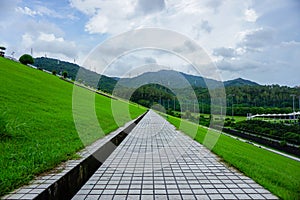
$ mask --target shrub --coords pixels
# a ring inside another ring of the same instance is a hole
[[[62,74],[63,78],[67,78],[68,73],[66,72],[68,71],[64,71]]]
[[[185,116],[183,116],[187,119],[191,119],[192,118],[191,113],[188,109],[185,113]]]
[[[286,146],[287,142],[285,141],[280,141],[280,146]]]
[[[34,60],[32,56],[27,54],[23,54],[25,55],[22,55],[19,59],[20,62],[25,65],[29,64],[33,64],[34,62]]]

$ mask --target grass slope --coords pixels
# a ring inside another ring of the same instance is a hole
[[[300,199],[300,162],[295,161],[290,159],[268,151],[240,141],[224,135],[220,135],[219,139],[212,151],[218,155],[228,164],[236,168],[276,195],[283,199]],[[168,116],[168,121],[170,122],[178,128],[182,122],[181,130],[188,135],[195,134],[190,130],[195,130],[195,126],[198,126],[198,131],[194,139],[202,144],[207,133],[207,129],[183,120],[170,116]]]
[[[0,196],[22,185],[27,183],[36,175],[49,170],[63,161],[76,157],[74,153],[84,147],[77,133],[73,119],[72,112],[72,97],[73,85],[61,80],[56,77],[9,60],[0,57],[0,160]],[[130,119],[126,118],[123,110],[128,109],[128,104],[110,99],[96,94],[95,101],[95,105],[97,117],[105,135],[118,127],[113,116],[111,109],[111,100],[118,106],[119,123],[123,124]],[[132,119],[143,113],[145,109],[130,105],[130,112]],[[90,143],[102,136],[101,134],[92,134],[87,136],[86,143]],[[93,92],[80,88],[78,90],[82,95],[93,96]]]

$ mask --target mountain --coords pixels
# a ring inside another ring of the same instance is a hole
[[[249,80],[241,79],[243,78],[239,78],[235,79],[227,81],[224,82],[224,86],[241,86],[245,85],[252,86],[256,86],[260,84],[257,83]]]
[[[162,71],[152,72],[147,72],[138,76],[131,78],[122,78],[119,80],[119,84],[126,87],[136,87],[142,84],[149,83],[147,84],[154,83],[159,84],[167,86],[174,88],[185,88],[191,85],[195,87],[207,87],[208,84],[211,87],[215,88],[219,86],[221,82],[215,80],[187,74],[181,72],[170,70],[160,70]]]
[[[184,77],[192,86],[196,87],[200,87],[207,88],[207,87],[211,88],[215,88],[220,87],[222,86],[222,82],[213,79],[207,78],[205,78],[200,76],[196,76],[188,74],[187,74],[180,72]]]
[[[63,71],[67,71],[69,78],[83,82],[88,85],[98,88],[105,92],[112,93],[113,89],[114,89],[117,82],[124,87],[130,88],[139,87],[146,83],[150,84],[150,83],[163,85],[167,87],[180,89],[189,87],[190,85],[194,87],[211,88],[217,88],[222,86],[222,82],[216,80],[188,74],[172,70],[162,70],[155,72],[146,72],[138,76],[130,78],[126,78],[110,77],[103,75],[97,73],[84,68],[76,64],[58,60],[58,59],[41,57],[35,59],[34,65],[39,68],[50,71],[57,71],[55,72],[61,75]],[[236,79],[223,82],[224,86],[242,86],[246,85],[253,86],[260,85],[254,82],[240,78]],[[76,77],[80,68],[81,70],[81,77]],[[101,77],[100,81],[99,81],[100,75]]]
[[[142,84],[149,83],[155,83],[160,84],[174,88],[185,88],[190,85],[194,87],[213,88],[222,87],[222,82],[216,80],[188,74],[171,70],[163,70],[155,72],[147,72],[138,76],[130,78],[121,78],[118,83],[126,87],[136,87]],[[240,78],[236,79],[223,82],[224,86],[229,86],[256,85],[260,85],[256,83],[248,80]]]
[[[35,58],[34,63],[34,65],[40,69],[43,69],[51,72],[54,71],[59,74],[62,74],[62,72],[67,71],[68,75],[69,78],[82,82],[90,86],[96,87],[101,89],[101,90],[105,92],[112,93],[113,90],[117,81],[113,78],[108,77],[86,69],[76,64],[58,60],[59,59],[57,59],[41,57],[39,58]],[[80,69],[81,69],[80,77],[77,77],[79,68]]]

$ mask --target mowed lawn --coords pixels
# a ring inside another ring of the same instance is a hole
[[[215,153],[224,161],[229,165],[234,167],[249,177],[282,199],[300,199],[300,162],[290,159],[268,151],[240,141],[221,134],[216,144],[212,150]],[[196,125],[198,128],[197,135],[192,137],[201,144],[202,144],[207,133],[207,129],[192,123],[168,115],[167,120],[180,129],[188,135],[194,135],[193,131]]]
[[[77,88],[78,93],[85,99],[85,97],[94,97],[95,103],[96,120],[100,123],[103,132],[92,133],[85,135],[78,135],[73,118],[72,109],[72,99],[73,85],[62,80],[55,76],[43,72],[0,57],[0,166],[0,196],[22,185],[27,183],[37,175],[53,168],[62,162],[76,157],[76,152],[84,147],[80,138],[84,136],[84,143],[89,144],[106,134],[118,128],[118,126],[140,115],[145,112],[144,108],[133,105],[129,105],[130,117],[126,117],[128,112],[128,104],[98,95],[94,96],[92,92],[81,88]],[[116,124],[111,109],[111,104],[113,100],[118,110],[118,125]],[[80,112],[85,111],[85,106],[83,101],[81,107]],[[80,125],[88,129],[83,120]]]

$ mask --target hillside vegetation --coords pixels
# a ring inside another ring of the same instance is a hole
[[[248,112],[254,114],[271,113],[288,113],[292,112],[292,99],[290,95],[294,94],[300,97],[300,88],[293,88],[285,86],[273,85],[260,85],[254,82],[240,78],[223,82],[227,95],[226,99],[227,103],[227,113],[231,113],[231,106],[234,105],[233,110],[235,115],[246,116]],[[191,95],[186,88],[188,83],[193,88],[198,98],[199,111],[206,114],[210,113],[210,95],[206,85],[210,85],[212,89],[222,86],[222,82],[203,77],[186,74],[170,70],[163,70],[156,72],[147,72],[136,77],[117,79],[124,88],[118,91],[118,96],[125,98],[132,88],[140,83],[150,82],[151,83],[156,80],[164,85],[168,85],[172,88],[176,88],[176,91],[185,99],[183,107],[188,109],[189,111],[193,111],[194,103],[190,101]],[[158,87],[155,83],[140,87],[134,94],[132,100],[145,106],[150,107],[154,104],[159,103],[163,105],[167,111],[169,109],[174,109],[174,94],[167,89],[162,89],[163,85]],[[70,78],[75,80],[79,66],[75,64],[48,58],[35,58],[35,64],[37,67],[51,71],[54,70],[58,73],[67,71]],[[95,86],[105,92],[112,93],[117,81],[113,78],[102,76],[98,85],[97,82],[99,75],[89,70],[82,68],[83,72],[83,79],[87,85]],[[180,111],[181,109],[177,101],[175,99],[175,110]],[[151,93],[151,99],[148,98]],[[295,108],[298,109],[298,103]]]
[[[295,123],[289,124],[288,125],[283,123],[275,123],[277,122],[272,123],[260,120],[246,120],[248,121],[243,121],[235,123],[233,126],[235,129],[248,132],[254,134],[258,136],[263,136],[277,140],[284,142],[286,142],[297,145],[300,145],[300,128],[299,124]]]
[[[221,134],[216,144],[213,148],[212,151],[220,157],[227,165],[235,167],[237,169],[282,199],[300,199],[300,162],[291,159],[274,153],[241,141],[227,136],[223,134]],[[208,133],[206,128],[199,126],[196,124],[177,118],[168,115],[167,120],[182,131],[193,138],[196,141],[202,144],[205,140],[207,134],[219,134],[213,131]],[[194,130],[196,130],[198,130],[195,136]],[[207,140],[205,144],[210,144]]]
[[[67,76],[72,80],[76,80],[90,86],[96,87],[107,93],[112,93],[113,90],[117,81],[112,78],[103,75],[100,79],[100,75],[94,72],[81,67],[80,66],[76,64],[58,60],[57,59],[47,58],[42,57],[40,58],[36,58],[34,62],[34,65],[40,69],[42,69],[62,75],[63,72],[67,72]],[[81,78],[80,80],[76,78],[79,69],[81,69]]]
[[[55,76],[46,73],[0,57],[0,153],[0,196],[32,180],[34,176],[51,169],[62,162],[71,158],[76,158],[75,152],[76,152],[84,147],[75,128],[72,113],[72,97],[73,85],[62,80]],[[95,95],[95,108],[98,120],[100,124],[104,135],[118,128],[113,116],[111,109],[111,101],[114,101],[118,107],[118,118],[123,124],[131,119],[121,116],[126,116],[128,104],[107,98],[100,95]],[[131,118],[135,118],[144,112],[145,109],[130,105]],[[91,143],[103,135],[99,134],[95,135],[85,135],[85,143]],[[82,88],[78,88],[83,97],[92,95],[93,93]]]

